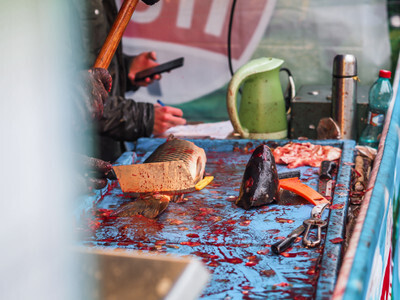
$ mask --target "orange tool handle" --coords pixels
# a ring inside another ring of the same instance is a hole
[[[279,180],[279,187],[283,189],[291,191],[301,196],[307,200],[314,205],[317,205],[323,203],[330,203],[330,201],[328,200],[323,196],[312,188],[305,184],[300,181],[299,178],[295,177],[296,178],[291,178],[283,179]]]
[[[125,0],[122,5],[110,31],[94,64],[93,68],[103,68],[107,69],[111,61],[120,42],[124,32],[131,18],[134,11],[139,0]]]

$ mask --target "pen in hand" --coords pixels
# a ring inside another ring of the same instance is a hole
[[[160,106],[165,108],[169,110],[164,112],[174,117],[173,121],[172,122],[174,126],[178,125],[182,125],[186,124],[186,120],[183,117],[183,113],[181,109],[176,108],[168,106],[166,106],[164,102],[159,99],[158,98],[157,102]]]

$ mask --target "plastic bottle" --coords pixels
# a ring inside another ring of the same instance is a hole
[[[374,83],[371,87],[369,93],[369,102],[368,121],[367,126],[362,133],[359,140],[359,144],[369,146],[374,148],[378,148],[379,142],[380,137],[382,132],[386,114],[388,108],[392,97],[393,92],[392,87],[390,81],[391,76],[391,72],[386,70],[380,70],[378,79]]]

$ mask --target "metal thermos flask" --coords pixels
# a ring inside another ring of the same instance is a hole
[[[357,130],[356,120],[357,112],[356,113],[357,105],[357,62],[355,56],[350,54],[346,54],[342,55],[336,55],[333,62],[332,102],[332,117],[337,123],[340,129],[342,139],[351,139],[356,140]]]

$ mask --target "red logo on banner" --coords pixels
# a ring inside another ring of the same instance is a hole
[[[202,49],[216,53],[223,54],[227,54],[227,45],[228,27],[232,4],[232,0],[202,0],[168,1],[162,0],[153,6],[148,6],[140,1],[126,30],[125,37],[132,38],[140,38],[183,45]],[[246,0],[244,1],[238,1],[235,8],[233,25],[232,30],[232,58],[239,59],[249,44],[259,24],[267,5],[271,1],[265,0]]]

